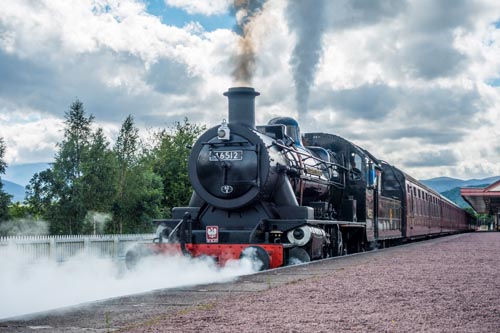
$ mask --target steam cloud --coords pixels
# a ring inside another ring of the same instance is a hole
[[[101,259],[83,254],[63,263],[58,263],[46,260],[33,263],[20,252],[13,248],[1,251],[0,262],[0,320],[6,318],[49,310],[87,302],[159,289],[209,283],[230,281],[239,276],[254,273],[259,269],[256,264],[248,259],[228,262],[224,268],[219,268],[211,258],[196,259],[179,256],[170,257],[160,256],[145,258],[141,260],[135,270],[129,271],[125,270],[122,263],[114,262],[110,259]]]
[[[20,218],[7,221],[0,221],[0,236],[10,236],[15,235],[19,236],[30,235],[48,235],[49,231],[48,223],[44,221],[40,220],[36,220],[24,218]]]
[[[290,31],[294,32],[296,36],[296,44],[289,62],[292,67],[296,92],[295,97],[299,116],[304,119],[307,114],[310,88],[313,83],[318,64],[322,51],[322,36],[324,28],[324,24],[325,1],[321,0],[310,1],[306,0],[289,0],[287,8],[287,20]]]
[[[256,61],[256,56],[255,43],[253,39],[252,28],[253,19],[261,13],[266,0],[234,0],[233,7],[233,12],[236,18],[237,22],[235,29],[236,33],[240,36],[238,43],[239,43],[239,51],[235,59],[235,67],[232,73],[233,77],[237,83],[241,83],[248,86],[251,83]]]

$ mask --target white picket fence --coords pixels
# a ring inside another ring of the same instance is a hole
[[[124,258],[126,251],[134,244],[140,242],[150,242],[156,237],[155,234],[128,234],[124,235],[71,235],[49,236],[16,236],[0,237],[0,257],[10,251],[14,251],[28,261],[48,260],[52,260],[60,262],[65,261],[78,254],[86,254],[100,258],[111,258],[114,260]]]

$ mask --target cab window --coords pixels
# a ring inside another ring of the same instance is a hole
[[[363,177],[363,171],[362,173],[363,168],[362,163],[362,159],[360,155],[356,153],[351,153],[349,166],[350,178],[352,180],[361,180]]]

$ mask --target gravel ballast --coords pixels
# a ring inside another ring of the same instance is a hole
[[[361,255],[347,260],[336,260],[312,266],[313,275],[274,286],[270,282],[269,289],[215,299],[175,312],[171,311],[144,323],[137,323],[119,332],[186,332],[191,331],[214,332],[423,332],[500,332],[500,233],[470,233],[430,241]]]

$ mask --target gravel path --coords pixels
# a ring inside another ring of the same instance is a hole
[[[258,291],[222,299],[218,299],[173,313],[168,313],[146,323],[137,323],[135,327],[119,332],[186,332],[190,331],[213,332],[442,332],[500,332],[500,233],[472,233],[419,244],[415,246],[403,247],[361,256],[355,260],[337,261],[324,267],[319,273],[308,278],[269,288],[265,291]]]

